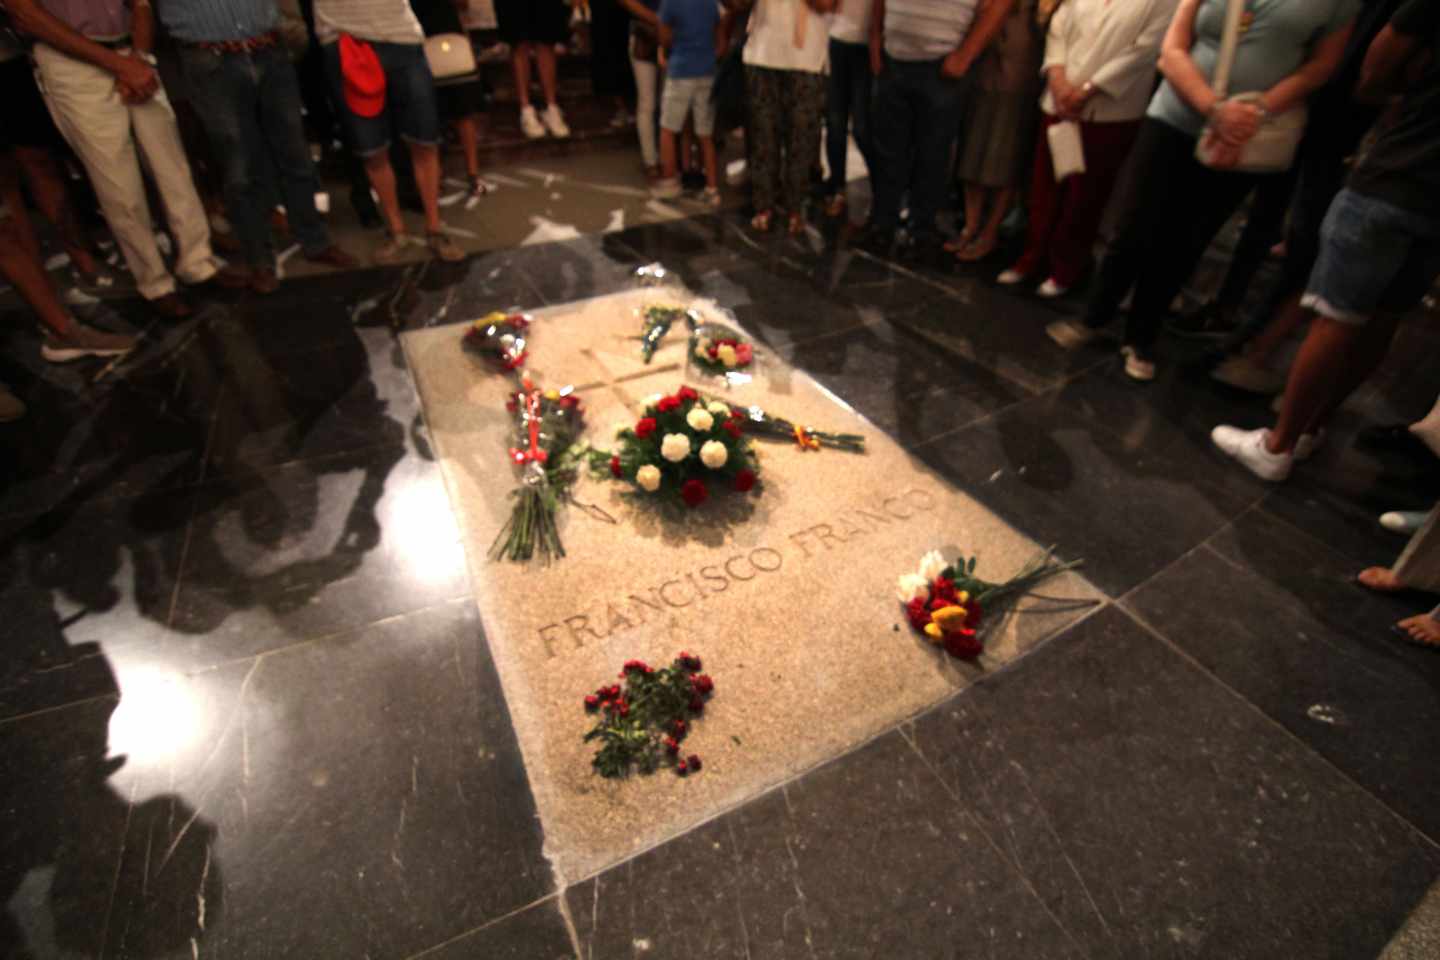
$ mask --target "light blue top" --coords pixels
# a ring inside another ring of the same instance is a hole
[[[1249,27],[1242,30],[1229,87],[1229,94],[1264,92],[1307,62],[1317,41],[1345,26],[1359,12],[1359,0],[1248,0],[1246,8]],[[1203,0],[1197,14],[1191,57],[1203,75],[1211,79],[1218,58],[1228,0]],[[1146,114],[1197,137],[1204,126],[1204,118],[1184,101],[1167,80],[1154,96]]]

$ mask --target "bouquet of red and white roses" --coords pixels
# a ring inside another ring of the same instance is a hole
[[[692,508],[706,501],[712,492],[720,490],[750,491],[756,484],[758,463],[743,429],[744,421],[725,404],[714,400],[707,405],[696,391],[683,385],[673,395],[653,398],[636,424],[618,431],[619,451],[591,451],[592,468],[607,471],[611,476],[631,482],[646,494],[679,499]]]
[[[688,311],[685,318],[690,331],[689,349],[691,362],[705,374],[729,379],[731,375],[743,370],[751,365],[754,359],[753,345],[747,341],[735,330],[722,324],[699,320],[694,311]]]
[[[938,551],[932,550],[922,557],[918,572],[902,575],[897,584],[897,596],[912,626],[951,655],[963,659],[973,659],[983,653],[984,647],[980,632],[984,612],[1006,596],[1024,593],[1043,580],[1080,566],[1083,561],[1053,562],[1051,547],[1035,557],[1014,577],[1002,583],[993,583],[974,577],[977,559],[960,557],[950,565]]]
[[[526,334],[531,321],[525,314],[494,312],[474,321],[462,338],[464,348],[478,355],[497,369],[507,372],[514,372],[523,365],[527,357],[527,345]]]

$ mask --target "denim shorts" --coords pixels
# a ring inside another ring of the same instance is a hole
[[[1375,314],[1403,314],[1420,302],[1440,274],[1440,221],[1347,188],[1339,193],[1330,206],[1321,230],[1321,250],[1301,300],[1303,306],[1321,315],[1345,324],[1362,325]]]
[[[419,145],[437,145],[440,139],[440,126],[433,78],[421,44],[402,44],[371,42],[386,77],[385,107],[376,117],[359,117],[346,107],[338,43],[325,44],[323,48],[326,68],[334,99],[343,113],[352,151],[363,158],[388,150],[393,127],[406,142]]]
[[[674,132],[683,131],[687,114],[693,112],[694,131],[697,136],[709,137],[714,134],[715,112],[711,96],[714,79],[713,75],[693,78],[666,78],[661,100],[660,124],[663,129]]]

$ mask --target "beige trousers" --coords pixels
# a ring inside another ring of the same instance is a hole
[[[1412,589],[1440,594],[1440,505],[1436,506],[1424,523],[1412,536],[1392,568],[1392,572],[1402,585]]]
[[[155,299],[175,291],[175,282],[157,245],[140,165],[140,154],[156,183],[176,247],[175,273],[188,283],[204,282],[215,274],[208,219],[196,191],[172,107],[162,88],[145,103],[130,105],[120,100],[112,74],[39,43],[34,50],[40,85],[58,127],[81,160],[95,190],[104,215],[144,298]]]

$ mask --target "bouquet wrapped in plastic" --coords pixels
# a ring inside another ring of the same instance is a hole
[[[518,313],[494,312],[474,321],[461,340],[465,349],[479,356],[498,370],[509,372],[517,371],[524,363],[527,357],[527,332],[531,322],[528,316]]]
[[[692,309],[686,313],[685,318],[690,331],[689,350],[689,361],[700,371],[708,375],[723,378],[728,382],[750,379],[743,371],[754,362],[754,346],[737,331],[727,325],[703,319]]]
[[[641,351],[646,363],[650,363],[655,352],[676,321],[682,318],[689,320],[691,312],[674,305],[653,304],[644,308],[642,315]]]
[[[491,546],[491,556],[518,562],[530,561],[537,553],[547,562],[565,555],[555,518],[557,508],[578,475],[578,456],[574,451],[583,426],[582,404],[569,386],[562,390],[540,390],[525,376],[520,389],[510,396],[506,406],[513,416],[514,435],[508,452],[510,461],[517,471],[520,483],[512,495],[517,499],[513,511]]]
[[[774,415],[755,405],[744,407],[727,404],[732,416],[743,421],[749,434],[761,438],[793,441],[804,450],[817,450],[828,447],[860,453],[865,451],[865,439],[863,435],[819,430],[806,426],[798,425],[787,419]]]

